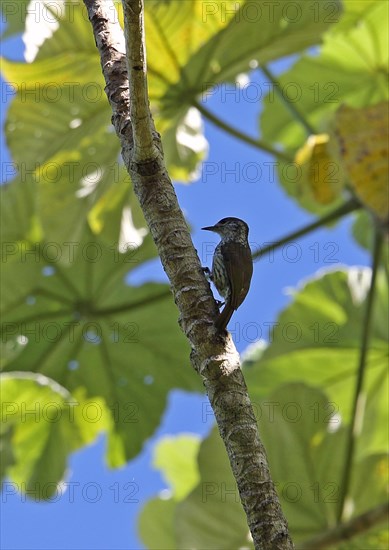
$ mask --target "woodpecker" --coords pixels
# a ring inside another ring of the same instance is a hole
[[[239,307],[244,300],[249,290],[251,280],[253,271],[253,265],[250,247],[248,241],[249,226],[242,220],[234,217],[228,217],[222,219],[213,226],[203,227],[203,230],[211,231],[217,233],[221,237],[221,241],[216,247],[213,258],[212,270],[210,277],[220,295],[224,298],[225,304],[215,323],[219,331],[224,331],[228,324],[234,311]],[[209,274],[209,269],[205,269]]]

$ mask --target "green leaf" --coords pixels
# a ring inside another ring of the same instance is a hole
[[[239,498],[238,492],[224,446],[215,428],[210,435],[202,442],[198,456],[198,468],[196,463],[189,468],[190,473],[195,467],[199,471],[201,478],[194,489],[186,498],[175,505],[176,499],[164,500],[162,496],[147,503],[140,516],[140,534],[144,543],[150,548],[168,548],[172,549],[195,548],[219,549],[254,548],[249,539],[247,523]],[[182,449],[180,443],[181,452],[188,453],[194,462],[195,455],[192,451],[192,443],[188,446],[186,450]],[[162,532],[167,534],[161,537],[163,541],[168,537],[169,545],[163,546],[157,536]],[[154,526],[151,534],[149,528],[150,524]]]
[[[343,16],[339,22],[333,28],[332,26],[331,32],[337,33],[338,32],[342,32],[363,22],[370,12],[375,9],[376,5],[380,0],[342,0],[344,8]]]
[[[48,24],[52,32],[40,48],[34,62],[29,64],[3,61],[3,73],[18,93],[11,104],[6,126],[7,140],[22,183],[33,187],[35,211],[48,241],[79,240],[87,217],[93,231],[100,235],[105,227],[104,238],[113,242],[122,241],[128,232],[129,220],[138,228],[145,225],[126,172],[119,160],[120,143],[114,133],[110,122],[111,112],[104,90],[104,82],[91,28],[83,4],[79,2],[69,2],[60,10],[61,2],[55,10],[53,1],[49,6],[39,6],[46,14],[29,28],[24,37],[28,48],[36,47],[37,33],[33,31],[40,30]],[[67,222],[58,224],[58,219],[63,219]]]
[[[253,60],[257,59],[262,63],[299,51],[317,42],[331,23],[325,8],[320,3],[308,1],[296,2],[291,12],[289,1],[283,0],[272,5],[264,0],[233,2],[218,1],[209,4],[200,2],[163,2],[147,4],[145,13],[150,95],[158,129],[170,138],[163,143],[170,143],[166,150],[170,168],[174,177],[183,180],[190,178],[195,172],[196,164],[206,156],[207,144],[196,130],[195,122],[188,123],[188,130],[196,139],[186,140],[184,151],[179,142],[179,129],[183,119],[188,120],[187,113],[206,92],[227,81],[235,81],[238,75],[251,69]],[[335,12],[339,15],[341,3],[332,2]],[[174,148],[174,135],[178,146]],[[181,162],[177,163],[177,151]]]
[[[359,550],[363,548],[365,550],[386,550],[389,545],[389,532],[386,524],[381,524],[370,529],[370,530],[343,543],[337,544],[334,548],[337,550]]]
[[[340,419],[336,414],[333,405],[321,391],[296,383],[280,387],[261,402],[261,417],[259,422],[273,477],[276,483],[282,507],[287,517],[292,536],[297,541],[301,541],[336,525],[336,517],[340,496],[339,491],[343,474],[347,433]],[[385,488],[387,481],[387,474],[383,466],[387,458],[385,454],[374,454],[353,461],[352,482],[348,499],[350,503],[350,518],[376,506],[385,500]]]
[[[60,0],[47,1],[44,6],[40,6],[39,17],[33,16],[23,38],[26,45],[25,57],[29,62],[35,59],[44,59],[70,53],[87,53],[95,55],[92,63],[97,61],[95,41],[88,18],[88,14],[84,3],[77,0],[69,0],[65,3]]]
[[[325,11],[319,3],[308,1],[296,2],[291,13],[289,1],[283,0],[272,6],[264,0],[229,3],[218,1],[208,5],[197,2],[188,2],[183,4],[179,2],[161,3],[146,12],[146,29],[150,76],[150,94],[159,106],[161,118],[173,120],[189,107],[199,95],[223,82],[234,80],[240,73],[250,70],[252,60],[257,59],[262,63],[299,51],[317,42],[322,33],[328,28],[330,21],[326,21]],[[159,68],[163,58],[165,70],[163,74],[154,64],[157,59]],[[333,2],[334,9],[339,13],[341,3]]]
[[[173,530],[174,515],[176,508],[176,501],[173,499],[162,499],[156,498],[148,501],[142,510],[139,520],[138,532],[141,539],[147,548],[155,550],[172,550],[177,548],[176,540]]]
[[[279,385],[291,381],[300,381],[324,389],[345,423],[349,422],[359,357],[367,291],[370,283],[370,269],[352,268],[347,270],[323,274],[308,282],[293,294],[293,302],[281,313],[270,334],[271,343],[259,360],[251,364],[246,376],[251,396],[257,402]],[[358,449],[358,453],[380,452],[388,448],[384,430],[373,429],[373,426],[384,426],[387,419],[386,392],[387,386],[388,290],[386,276],[380,271],[377,280],[376,299],[374,305],[364,390],[366,399],[365,420],[362,433],[363,443]]]
[[[321,390],[309,387],[302,383],[293,383],[279,387],[257,403],[260,433],[266,449],[271,471],[293,538],[300,542],[335,526],[341,480],[343,473],[348,428],[344,425],[334,409],[333,404]],[[175,504],[174,499],[164,500],[162,495],[146,504],[140,517],[140,531],[143,542],[150,548],[163,548],[163,542],[170,549],[190,548],[225,549],[254,548],[248,532],[246,518],[241,507],[238,491],[224,446],[215,427],[208,437],[202,442],[198,456],[199,483],[185,499]],[[349,499],[352,518],[385,501],[385,492],[387,484],[386,455],[372,454],[353,461]],[[153,526],[151,535],[149,526]]]
[[[24,37],[29,65],[4,62],[4,76],[18,92],[11,105],[6,126],[8,144],[20,171],[34,169],[39,180],[39,197],[46,231],[56,231],[49,218],[64,214],[60,207],[72,211],[73,223],[69,223],[68,238],[78,237],[81,226],[77,223],[109,187],[119,150],[119,144],[110,127],[110,109],[104,93],[99,59],[83,3],[73,0],[64,7],[61,3],[42,6],[45,16],[30,22]],[[199,166],[206,156],[208,148],[198,116],[193,116],[193,106],[198,97],[218,84],[236,79],[237,74],[250,69],[252,60],[258,58],[261,63],[298,51],[314,43],[331,23],[325,8],[312,0],[297,2],[292,11],[287,0],[283,0],[272,6],[264,0],[238,2],[218,0],[210,4],[199,2],[146,2],[145,18],[149,69],[148,78],[151,102],[158,130],[162,133],[168,167],[173,177],[182,181],[190,181],[198,175]],[[87,191],[89,200],[77,202],[77,194]],[[332,3],[338,15],[341,4],[337,1]],[[88,176],[92,181],[85,190],[85,180]],[[51,201],[56,206],[52,211],[46,207]]]
[[[329,527],[336,520],[336,506],[339,496],[339,481],[346,440],[345,429],[339,429],[341,423],[331,416],[332,406],[321,391],[309,388],[303,384],[296,383],[282,386],[266,397],[260,404],[261,417],[259,423],[273,477],[281,500],[281,505],[287,517],[292,534],[300,541],[302,537],[308,537]],[[287,455],[280,450],[287,449]],[[331,428],[335,433],[328,433]]]
[[[368,12],[365,19],[343,32],[336,32],[336,25],[324,36],[324,43],[317,55],[305,55],[295,63],[293,67],[277,79],[284,94],[288,95],[288,87],[291,87],[290,95],[295,88],[292,83],[298,83],[296,107],[318,131],[328,124],[329,118],[341,103],[354,107],[362,107],[375,104],[388,98],[387,74],[388,64],[388,52],[385,46],[387,33],[387,3],[379,1]],[[261,115],[261,128],[264,139],[274,143],[281,143],[285,148],[295,150],[305,141],[305,131],[297,120],[293,119],[284,101],[273,91],[264,99],[264,109]]]
[[[250,70],[250,62],[255,58],[261,64],[295,53],[321,41],[321,35],[340,14],[341,10],[341,2],[334,2],[332,6],[334,10],[333,15],[334,19],[328,18],[325,7],[310,0],[296,2],[291,6],[289,0],[282,0],[272,5],[264,0],[258,0],[254,2],[249,0],[240,3],[240,8],[230,20],[227,27],[221,30],[198,50],[187,65],[185,72],[189,81],[194,85],[200,81],[213,85],[233,79],[239,74]],[[224,17],[221,10],[219,17]]]
[[[80,238],[86,216],[93,206],[108,189],[123,180],[123,173],[117,161],[120,147],[119,142],[112,132],[110,121],[110,109],[105,96],[97,58],[90,59],[90,55],[80,52],[36,61],[29,65],[4,62],[7,79],[24,83],[10,105],[6,125],[7,141],[21,181],[35,183],[37,212],[48,240],[75,240]],[[58,218],[66,219],[68,223],[58,224]]]
[[[103,400],[99,398],[89,400],[83,399],[79,391],[77,400],[62,386],[43,375],[28,372],[24,373],[1,374],[0,380],[3,405],[2,412],[2,423],[8,434],[7,439],[2,438],[3,452],[11,458],[2,473],[7,476],[16,484],[19,491],[36,500],[49,499],[61,489],[59,485],[65,474],[68,454],[82,445],[92,442],[100,432],[107,428],[108,413]]]
[[[103,91],[104,83],[101,75],[97,57],[81,51],[77,54],[73,52],[38,60],[31,64],[11,62],[4,60],[2,64],[5,77],[8,81],[16,84],[18,92],[11,103],[5,127],[8,147],[23,179],[32,169],[36,174],[38,182],[58,183],[62,179],[76,186],[79,182],[80,176],[79,171],[83,170],[83,178],[103,165],[107,157],[113,162],[119,154],[119,144],[113,135],[110,122],[110,109]]]
[[[175,530],[177,541],[177,548],[201,548],[214,549],[253,548],[248,529],[246,517],[241,505],[237,486],[232,474],[230,464],[222,441],[216,427],[202,443],[198,457],[198,465],[201,478],[200,482],[185,500],[181,501],[177,507],[175,517]]]
[[[372,251],[374,239],[373,232],[374,234],[374,227],[371,222],[371,215],[366,211],[362,211],[356,213],[354,222],[352,230],[353,236],[357,243],[362,247],[367,250]]]
[[[372,222],[372,218],[371,214],[367,211],[360,211],[355,214],[355,220],[353,224],[352,230],[352,234],[356,242],[363,248],[373,253],[374,237],[374,230],[375,228]],[[384,266],[389,266],[389,252],[388,248],[384,246],[382,251],[381,264]]]
[[[122,279],[146,261],[155,257],[155,248],[150,236],[133,227],[132,241],[123,243],[123,252],[118,252],[118,245],[95,236],[85,228],[81,239],[77,241],[47,241],[31,242],[24,240],[10,241],[12,248],[3,259],[2,293],[5,298],[2,305],[2,325],[3,343],[11,350],[6,359],[5,370],[32,371],[45,374],[65,387],[72,393],[85,389],[88,398],[98,395],[104,399],[110,409],[113,425],[110,431],[108,460],[111,465],[119,465],[137,454],[159,424],[169,390],[176,386],[191,390],[200,390],[200,384],[189,365],[189,348],[178,327],[176,310],[167,285],[150,283],[139,286],[128,286]],[[17,218],[8,232],[18,239]]]
[[[31,23],[25,34],[27,57],[31,64],[15,63],[4,60],[3,71],[11,89],[18,91],[11,105],[6,126],[7,141],[22,178],[24,173],[34,169],[42,199],[42,214],[46,226],[45,231],[57,229],[49,222],[59,215],[66,215],[64,209],[72,211],[73,222],[67,225],[68,238],[78,238],[81,220],[113,183],[117,183],[117,172],[121,169],[117,162],[120,146],[111,126],[111,110],[105,95],[99,57],[94,43],[92,30],[83,4],[75,0],[65,4],[52,2],[49,6],[41,6],[44,16]],[[171,168],[172,176],[187,180],[195,177],[198,164],[205,156],[208,145],[197,122],[183,116],[164,140],[167,150],[167,161]],[[49,202],[54,202],[56,208],[46,208]],[[56,239],[62,237],[56,234],[50,236]],[[87,198],[81,201],[76,199],[80,196]],[[41,34],[47,37],[42,43]],[[199,3],[196,9],[202,11]]]
[[[205,160],[208,150],[208,143],[203,134],[203,123],[199,111],[192,106],[187,112],[184,118],[165,131],[162,137],[162,141],[165,154],[169,160],[169,172],[171,177],[176,180],[183,182],[191,181],[199,178],[199,168],[201,161]]]
[[[368,456],[364,459],[357,462],[353,471],[352,483],[350,500],[353,507],[353,515],[358,515],[364,513],[367,509],[372,508],[386,501],[387,500],[388,472],[388,456],[385,454],[376,454]],[[369,479],[369,485],[365,482]]]
[[[13,242],[27,240],[32,242],[41,240],[42,236],[42,232],[41,227],[36,215],[36,186],[30,181],[23,181],[16,179],[11,183],[3,184],[0,189],[1,197],[0,203],[1,221],[1,237],[3,242],[9,244],[9,250],[6,246],[1,250],[5,257],[10,254]]]
[[[2,18],[2,22],[7,24],[6,28],[2,34],[2,38],[5,39],[11,37],[12,35],[21,33],[23,31],[28,5],[30,4],[30,0],[14,0],[10,1],[6,1],[2,2],[1,6]]]
[[[108,461],[112,465],[119,465],[139,452],[145,438],[151,435],[158,424],[165,405],[167,393],[171,387],[182,385],[187,388],[198,387],[190,368],[175,370],[171,363],[188,364],[188,351],[176,323],[176,312],[166,285],[146,285],[134,288],[122,284],[125,275],[156,255],[155,248],[145,226],[139,206],[127,181],[123,179],[118,191],[103,196],[90,212],[90,223],[101,237],[95,238],[84,226],[81,240],[44,240],[36,214],[36,183],[17,181],[2,187],[2,283],[3,341],[2,367],[9,371],[18,370],[45,372],[75,393],[84,388],[88,396],[102,395],[110,408]],[[154,394],[154,407],[152,415],[146,406],[148,393]],[[124,200],[131,203],[125,220],[120,207]],[[163,371],[155,368],[156,364],[168,365],[168,375],[161,376]],[[139,422],[142,414],[142,429],[132,431]],[[147,327],[140,337],[140,325]],[[170,346],[171,353],[164,352],[166,345]],[[120,228],[120,240],[115,240]],[[163,330],[157,325],[163,323]]]
[[[181,500],[186,497],[193,487],[197,485],[199,478],[196,462],[196,458],[200,444],[200,440],[198,436],[193,434],[187,434],[174,437],[165,436],[159,440],[155,451],[154,462],[154,467],[162,471],[164,478],[171,488],[175,500]]]
[[[308,133],[299,120],[291,111],[290,106],[294,109],[316,130],[316,135],[325,132],[331,127],[333,115],[341,104],[359,108],[376,104],[387,99],[389,95],[387,80],[388,70],[387,31],[388,3],[379,1],[370,4],[367,10],[353,11],[354,2],[346,2],[344,17],[325,34],[323,46],[316,52],[304,55],[290,69],[277,78],[277,90],[274,86],[264,100],[264,108],[260,117],[260,126],[263,139],[284,149],[295,152],[304,145]],[[307,180],[306,174],[299,172],[294,163],[280,163],[278,170],[280,180],[288,194],[296,198],[302,206],[312,211],[325,213],[325,209],[311,199],[311,190]],[[333,158],[328,160],[326,183],[338,188],[345,183],[344,170],[331,142]]]
[[[10,423],[6,424],[2,418],[2,423],[0,426],[0,449],[1,453],[0,470],[0,478],[2,481],[5,477],[9,468],[15,464],[15,459],[13,450],[12,445],[13,427]]]

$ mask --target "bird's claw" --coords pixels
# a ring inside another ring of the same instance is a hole
[[[202,270],[204,274],[207,279],[208,280],[212,280],[212,277],[210,269],[207,267],[202,267]]]

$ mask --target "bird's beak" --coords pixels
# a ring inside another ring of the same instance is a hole
[[[216,226],[210,226],[201,228],[203,230],[212,231],[216,231]]]

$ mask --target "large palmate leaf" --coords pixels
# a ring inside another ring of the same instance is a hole
[[[346,271],[330,272],[308,282],[293,294],[293,301],[280,315],[270,332],[270,344],[261,357],[247,368],[246,375],[252,398],[257,402],[281,383],[300,380],[323,389],[333,403],[334,410],[339,414],[344,422],[349,422],[353,395],[358,367],[367,291],[370,283],[370,269],[351,268]],[[388,329],[388,285],[384,273],[379,273],[372,321],[364,387],[365,407],[365,416],[362,433],[363,445],[357,448],[359,453],[383,451],[388,447],[385,431],[372,427],[387,425],[387,381]]]
[[[21,246],[16,253],[21,259],[16,267],[32,271],[31,288],[22,287],[18,296],[14,287],[12,298],[3,310],[2,334],[4,343],[10,347],[19,346],[4,368],[8,371],[31,371],[44,374],[61,384],[71,392],[84,387],[88,396],[101,396],[111,410],[116,425],[111,439],[109,459],[112,464],[119,464],[138,453],[145,439],[150,436],[158,425],[166,403],[167,394],[171,388],[200,389],[188,363],[189,350],[177,326],[175,309],[167,285],[149,283],[138,287],[128,287],[122,280],[124,272],[131,265],[124,262],[136,261],[136,253],[143,254],[142,248],[115,258],[115,251],[92,237],[77,243],[74,261],[64,268],[47,258],[38,246],[27,249],[26,259]],[[4,293],[8,292],[8,279],[14,276],[16,266],[13,262],[8,271],[8,264],[3,271]]]
[[[334,129],[340,158],[348,177],[349,186],[360,200],[385,226],[389,221],[389,205],[387,183],[389,168],[389,146],[388,141],[389,111],[387,102],[383,102],[373,106],[362,109],[355,109],[344,106],[338,109],[335,116]]]
[[[32,64],[3,62],[3,71],[11,89],[17,92],[10,109],[6,130],[9,147],[19,170],[36,170],[41,184],[39,192],[60,204],[66,187],[74,202],[78,193],[85,193],[85,179],[89,179],[87,211],[112,182],[119,150],[118,140],[111,131],[109,106],[105,97],[99,60],[84,6],[80,0],[65,3],[59,0],[40,4],[42,16],[36,19],[30,18],[24,37],[27,58]],[[208,146],[198,119],[193,113],[193,106],[203,93],[222,82],[234,80],[239,73],[249,70],[251,60],[257,58],[264,62],[298,51],[318,41],[326,28],[336,20],[328,16],[327,8],[312,0],[297,2],[291,10],[288,0],[283,0],[272,6],[265,0],[205,3],[200,0],[186,1],[176,0],[171,2],[146,2],[145,16],[148,58],[148,77],[152,109],[165,146],[167,165],[173,177],[185,182],[198,176],[198,165],[206,156]],[[340,2],[333,2],[335,16],[339,16]]]
[[[193,1],[183,3],[178,1],[153,5],[154,10],[146,11],[146,24],[148,35],[149,68],[151,77],[150,88],[151,98],[160,100],[160,108],[164,116],[170,117],[177,113],[178,108],[186,110],[198,96],[212,87],[224,82],[234,80],[237,75],[250,69],[250,62],[257,58],[261,64],[301,50],[319,42],[322,34],[339,16],[341,7],[339,2],[333,2],[335,19],[328,18],[327,8],[311,1],[296,2],[291,8],[289,0],[282,0],[271,6],[268,2],[261,0],[245,2],[224,2],[218,1],[211,4]],[[168,70],[162,72],[160,67],[161,51],[166,59]]]
[[[199,389],[197,378],[189,367],[187,345],[177,326],[177,314],[167,285],[150,283],[134,287],[125,284],[124,276],[155,256],[155,248],[145,228],[132,226],[132,240],[122,244],[122,252],[118,252],[118,244],[95,236],[85,228],[81,240],[59,241],[35,240],[33,236],[40,233],[36,224],[33,206],[28,206],[28,190],[33,196],[33,188],[15,182],[2,189],[2,205],[8,214],[4,217],[2,269],[2,340],[7,352],[3,358],[3,369],[7,371],[23,371],[43,374],[73,393],[83,389],[87,398],[99,396],[111,411],[112,421],[108,461],[113,465],[121,463],[139,452],[146,438],[150,436],[158,425],[166,403],[167,394],[172,387]]]
[[[20,492],[27,492],[33,500],[48,499],[61,490],[59,483],[65,478],[68,454],[81,446],[92,442],[98,433],[108,429],[111,419],[103,399],[96,397],[85,399],[85,391],[78,391],[72,396],[65,388],[41,374],[29,373],[12,373],[0,375],[0,384],[2,399],[2,451],[7,457],[9,452],[12,457],[2,473],[2,477],[6,474]]]
[[[202,144],[201,135],[194,126],[192,134],[198,139],[180,141],[180,129],[188,111],[208,90],[228,81],[234,81],[239,73],[250,71],[252,59],[258,59],[263,63],[299,51],[319,41],[322,34],[335,19],[328,18],[327,8],[311,1],[296,2],[292,10],[288,0],[283,0],[272,5],[262,0],[234,2],[217,1],[210,3],[193,0],[185,2],[175,1],[168,2],[151,2],[145,13],[150,95],[153,111],[165,144],[171,145],[166,149],[174,151],[172,139],[175,135],[177,143],[176,152],[167,156],[173,162],[173,175],[182,178],[189,159],[192,167],[205,156],[206,144]],[[341,7],[340,2],[334,2],[335,17],[339,15]],[[197,156],[188,154],[191,148]],[[165,141],[169,135],[169,142]]]
[[[362,107],[380,102],[389,96],[387,77],[389,55],[387,47],[388,3],[377,0],[363,19],[357,21],[355,25],[348,27],[341,32],[336,25],[324,36],[324,42],[317,55],[304,55],[287,71],[277,79],[285,96],[288,96],[288,84],[298,83],[297,101],[292,97],[296,108],[319,132],[331,114],[343,103],[355,107]],[[301,146],[305,139],[305,131],[301,124],[291,114],[286,103],[273,91],[265,98],[264,107],[260,121],[263,137],[273,143],[280,143],[286,148],[294,150]]]
[[[289,384],[279,388],[261,402],[261,410],[260,428],[265,443],[272,473],[276,481],[282,504],[296,542],[332,527],[336,524],[346,455],[347,433],[338,416],[333,413],[333,403],[320,391],[301,384]],[[352,481],[348,496],[353,505],[346,520],[380,504],[385,501],[385,486],[387,482],[387,473],[383,467],[387,458],[385,454],[367,454],[363,458],[354,458],[350,466],[352,470]],[[362,478],[364,489],[360,490]]]
[[[38,213],[41,219],[44,232],[51,240],[72,240],[80,237],[86,217],[93,206],[108,189],[124,179],[118,160],[119,144],[112,132],[109,107],[103,94],[101,77],[97,58],[81,52],[37,61],[32,65],[4,63],[8,78],[17,82],[23,81],[24,85],[11,103],[6,124],[7,140],[20,178],[24,183],[33,177],[36,183]],[[66,218],[69,223],[58,224],[58,217]],[[88,89],[96,99],[91,101],[88,96]]]
[[[321,391],[299,383],[281,386],[258,403],[260,433],[266,448],[272,475],[294,540],[301,541],[334,526],[338,509],[345,456],[346,432],[338,417],[331,414],[332,404]],[[185,499],[175,499],[175,493],[167,499],[162,495],[146,504],[140,518],[140,534],[147,548],[163,548],[168,540],[171,549],[187,548],[228,549],[253,547],[249,534],[245,517],[241,509],[238,491],[222,441],[215,428],[201,445],[198,457],[198,471],[201,479]],[[375,507],[385,500],[387,477],[385,470],[386,455],[381,454],[371,454],[352,463],[353,474],[349,497],[353,505],[352,515],[357,515]],[[177,451],[183,442],[177,439]]]
[[[182,500],[197,484],[199,480],[198,470],[196,466],[196,459],[200,444],[200,437],[194,434],[183,434],[176,437],[165,436],[159,440],[155,453],[154,462],[154,466],[163,472],[163,475],[167,483],[171,486],[175,500]]]
[[[375,8],[375,4],[377,3],[377,0],[342,0],[342,4],[344,7],[344,11],[343,15],[341,19],[333,29],[332,28],[333,32],[340,32],[354,26],[360,22],[369,14],[370,10]]]
[[[359,109],[389,99],[388,78],[388,4],[378,0],[369,4],[358,10],[355,2],[346,2],[344,17],[324,37],[324,43],[319,51],[302,56],[293,67],[278,77],[279,95],[273,88],[264,101],[264,108],[260,120],[261,131],[265,140],[294,152],[299,151],[296,160],[300,170],[281,162],[278,170],[281,182],[287,192],[298,200],[302,206],[316,212],[325,212],[325,205],[332,201],[332,208],[340,197],[340,193],[346,182],[345,170],[336,151],[337,145],[329,142],[319,158],[312,156],[310,170],[305,170],[305,162],[301,163],[301,155],[312,141],[313,136],[306,142],[308,132],[300,120],[302,116],[309,124],[313,133],[320,134],[332,127],[334,113],[342,104]],[[299,112],[299,118],[293,111]]]
[[[192,492],[184,499],[177,498],[175,491],[170,499],[156,498],[147,503],[140,518],[140,535],[147,548],[163,549],[165,541],[170,541],[169,548],[174,549],[186,548],[229,549],[244,547],[253,548],[253,544],[249,542],[249,532],[246,518],[239,500],[238,491],[222,441],[215,428],[212,433],[201,445],[197,461],[195,454],[192,458],[195,467],[200,477],[198,483],[192,487]],[[163,529],[164,535],[160,540],[159,535]],[[149,529],[148,525],[153,525],[153,530]],[[181,439],[177,438],[177,447]],[[179,493],[180,487],[175,488]]]
[[[373,253],[374,243],[374,238],[375,226],[371,222],[371,213],[368,211],[360,211],[356,216],[352,231],[354,238],[359,245]],[[381,264],[387,269],[389,265],[389,251],[388,247],[383,247],[381,259]]]
[[[6,38],[23,31],[27,10],[30,0],[14,0],[10,1],[4,0],[1,5],[2,18],[2,22],[7,24],[2,34],[2,38]]]

